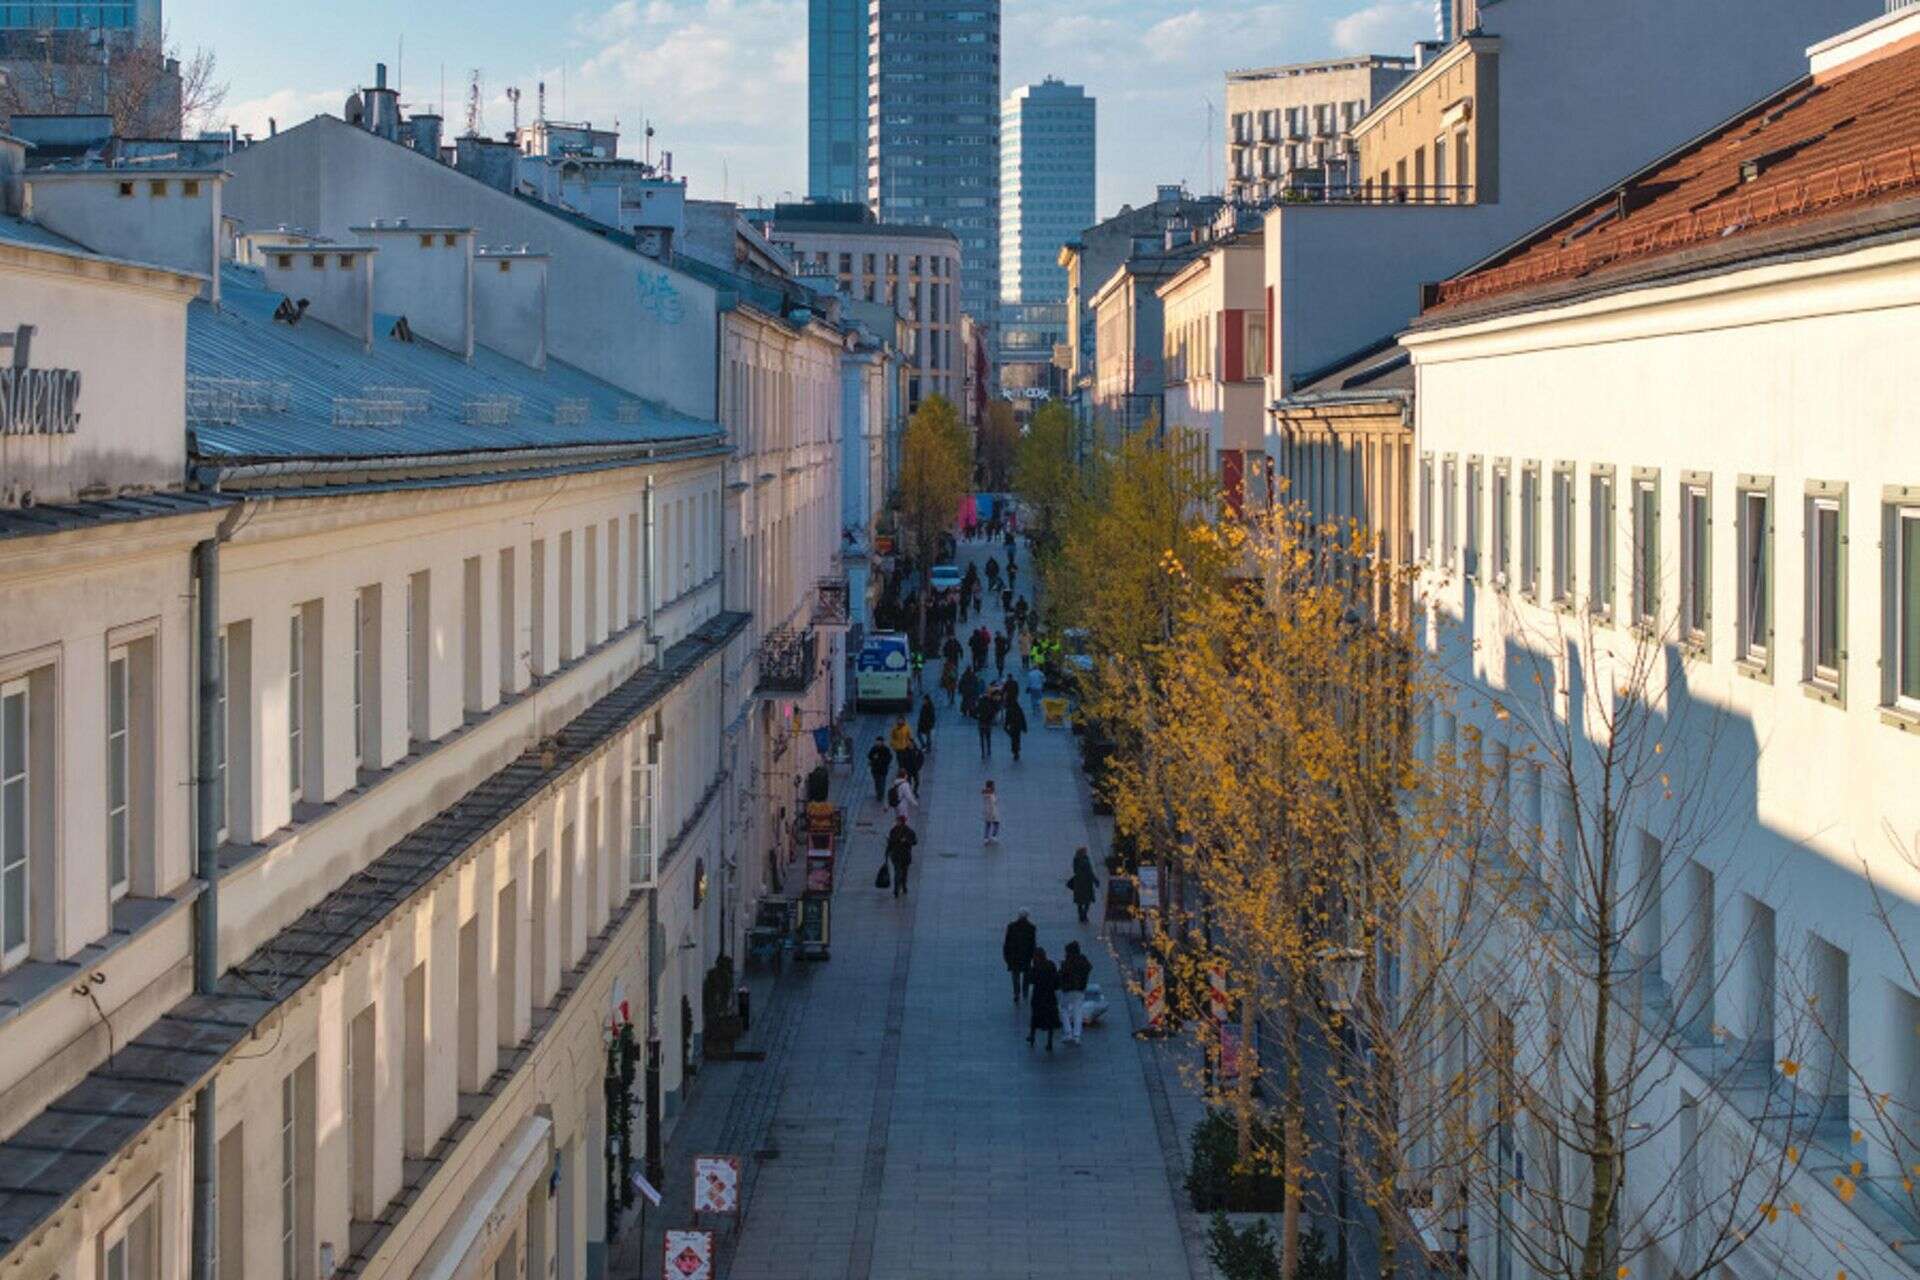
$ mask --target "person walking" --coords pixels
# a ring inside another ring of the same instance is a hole
[[[990,760],[994,727],[999,711],[997,698],[992,690],[978,697],[976,712],[982,762]]]
[[[956,636],[949,634],[942,645],[942,658],[946,667],[957,670],[962,654],[962,647]]]
[[[1020,759],[1021,739],[1027,730],[1028,724],[1025,713],[1020,705],[1016,691],[1011,688],[1010,681],[1004,701],[1003,721],[1013,761],[1017,763]]]
[[[1046,1051],[1053,1052],[1053,1034],[1061,1028],[1060,1012],[1058,999],[1059,979],[1058,969],[1046,955],[1045,949],[1035,946],[1029,971],[1030,1009],[1030,1027],[1027,1043],[1032,1046],[1037,1032],[1046,1032]]]
[[[1065,954],[1059,966],[1060,1000],[1065,1043],[1078,1045],[1081,1039],[1083,1007],[1092,970],[1091,962],[1083,953],[1078,942],[1069,940],[1065,947]]]
[[[903,761],[901,769],[887,793],[886,799],[888,805],[902,822],[907,820],[913,810],[917,808],[917,794]]]
[[[1006,580],[1008,591],[1016,590],[1017,584],[1018,568],[1010,552],[1006,570]]]
[[[1018,1004],[1030,986],[1030,969],[1037,947],[1037,931],[1027,910],[1021,909],[1016,918],[1006,926],[1003,941],[1003,960],[1011,976],[1014,1003]]]
[[[896,755],[913,744],[913,731],[904,714],[899,714],[889,731],[888,745]]]
[[[1031,632],[1016,621],[1015,625],[1018,631],[1018,636],[1015,646],[1022,672],[1030,670],[1033,641]]]
[[[1030,666],[1026,676],[1029,699],[1033,710],[1037,715],[1041,710],[1041,703],[1044,692],[1045,679],[1043,669],[1038,665]]]
[[[990,779],[985,782],[982,792],[983,816],[983,844],[997,844],[1001,825],[999,801],[994,782]]]
[[[988,585],[997,590],[1000,576],[1000,564],[991,554],[985,564],[985,574]]]
[[[993,640],[993,650],[997,673],[1003,677],[1006,673],[1006,665],[1007,657],[1011,647],[1011,641],[1005,630],[995,633]]]
[[[1077,909],[1079,922],[1088,922],[1088,912],[1095,899],[1098,881],[1094,874],[1088,850],[1083,845],[1074,853],[1071,876],[1066,883],[1071,892]]]
[[[925,754],[916,741],[895,756],[901,768],[913,788],[916,798],[920,787],[920,773],[925,761]]]
[[[867,761],[874,785],[875,803],[884,803],[886,782],[893,760],[893,753],[883,739],[877,738],[867,754]]]
[[[903,896],[907,893],[908,873],[913,860],[913,850],[918,838],[903,813],[896,816],[895,826],[889,832],[886,844],[886,857],[892,868],[892,891],[895,898]]]
[[[985,667],[991,642],[989,630],[983,624],[970,634],[968,643],[973,661],[972,665],[976,667]]]
[[[930,695],[923,695],[918,717],[917,730],[920,748],[923,753],[930,753],[932,745],[932,736],[937,716],[935,706]]]
[[[981,682],[977,669],[969,666],[959,680],[960,706],[962,715],[970,719],[976,717],[978,699],[981,689]]]
[[[953,663],[947,663],[943,667],[941,678],[941,687],[947,698],[949,706],[955,705],[958,685],[957,666]]]

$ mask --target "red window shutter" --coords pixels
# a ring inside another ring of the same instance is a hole
[[[1220,314],[1224,332],[1221,347],[1224,363],[1222,377],[1225,382],[1235,382],[1245,379],[1245,316],[1243,310],[1229,309]]]

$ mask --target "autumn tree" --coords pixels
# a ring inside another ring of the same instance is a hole
[[[909,420],[904,435],[896,500],[906,555],[924,583],[940,553],[943,536],[953,528],[961,501],[970,488],[971,462],[968,435],[952,403],[937,395],[925,399]],[[925,647],[927,591],[920,590],[917,624],[920,644]]]
[[[1020,429],[1013,405],[1002,399],[994,399],[988,403],[986,416],[978,431],[976,454],[979,487],[991,492],[1006,492],[1011,487],[1015,457],[1020,439]]]

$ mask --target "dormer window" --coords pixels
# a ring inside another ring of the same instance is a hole
[[[310,261],[311,267],[318,270],[325,268],[326,262],[326,256],[323,254],[312,254]]]
[[[200,180],[188,179],[183,181],[182,188],[182,195],[189,198],[196,197],[200,194]]]
[[[280,254],[276,256],[276,264],[279,269],[284,270],[291,269],[292,261],[292,254]]]
[[[133,196],[135,192],[135,184],[130,181],[122,181],[118,183],[118,195],[123,198],[129,198]]]
[[[421,248],[431,248],[433,244],[433,237],[429,234],[422,234],[419,238]]]
[[[453,247],[456,242],[456,236],[450,232],[442,235],[442,245],[445,247]]]
[[[150,180],[149,187],[150,196],[158,197],[165,197],[168,192],[168,185],[165,179]]]
[[[350,269],[353,264],[353,256],[349,254],[342,254],[338,256],[338,264],[341,269]]]
[[[509,272],[511,266],[510,262],[504,260],[499,262],[498,269],[501,273]]]

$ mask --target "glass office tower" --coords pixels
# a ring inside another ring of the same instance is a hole
[[[868,86],[867,69],[869,14],[868,0],[809,0],[808,62],[809,68],[808,196],[818,200],[859,203],[866,200],[868,145]]]

